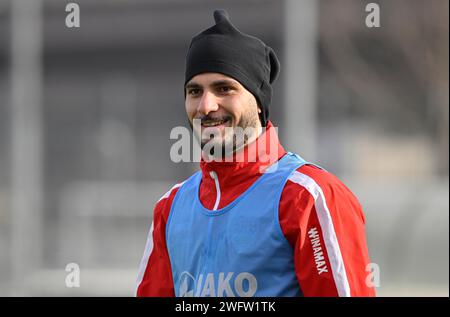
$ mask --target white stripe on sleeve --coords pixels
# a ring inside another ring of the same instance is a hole
[[[143,256],[141,260],[137,278],[136,283],[137,284],[135,292],[135,296],[137,296],[137,291],[143,279],[150,255],[153,249],[153,235],[154,223],[152,222],[148,235],[146,244]]]
[[[166,198],[168,198],[173,190],[183,185],[185,181],[182,181],[184,182],[175,185],[160,198],[157,202],[157,203]]]
[[[323,192],[319,185],[310,177],[297,171],[294,171],[288,180],[298,184],[306,189],[314,197],[315,203],[315,207],[323,236],[326,250],[329,257],[330,263],[335,284],[337,288],[338,294],[341,297],[349,297],[351,296],[349,283],[347,277],[344,263],[335,231],[334,228],[331,215]]]
[[[153,236],[154,222],[152,221],[151,227],[149,232],[148,235],[146,244],[143,256],[141,260],[137,278],[136,282],[137,284],[135,292],[135,296],[137,295],[137,291],[143,279],[148,262],[150,256],[153,249]],[[157,202],[157,203],[164,199],[168,198],[173,190],[183,185],[185,183],[183,182],[173,186],[170,190],[165,193]]]

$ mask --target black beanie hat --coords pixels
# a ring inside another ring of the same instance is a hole
[[[215,25],[207,29],[193,38],[190,45],[186,58],[185,86],[191,78],[201,73],[210,72],[221,73],[231,77],[238,81],[249,91],[254,95],[262,109],[260,117],[262,125],[266,126],[269,114],[269,107],[272,95],[272,89],[271,84],[278,77],[280,66],[277,56],[273,50],[259,39],[241,32],[231,24],[228,14],[225,10],[216,10],[214,13]]]

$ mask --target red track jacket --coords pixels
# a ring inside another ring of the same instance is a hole
[[[370,263],[365,234],[365,218],[360,204],[355,196],[337,177],[326,171],[311,165],[305,165],[294,171],[285,185],[279,204],[279,219],[282,230],[293,249],[296,273],[303,296],[375,296],[375,289],[366,285],[367,275],[366,266]],[[279,142],[274,128],[269,121],[266,132],[260,135],[274,141],[276,149],[271,149],[267,140],[265,151],[257,149],[257,162],[201,162],[202,180],[200,187],[200,200],[205,207],[212,210],[215,206],[217,210],[229,204],[247,189],[260,176],[263,169],[282,157],[286,152]],[[182,183],[176,185],[160,198],[155,207],[153,221],[139,271],[136,296],[174,297],[174,292],[170,261],[166,245],[165,232],[166,224],[174,197]],[[247,151],[257,142],[253,142],[243,150]]]

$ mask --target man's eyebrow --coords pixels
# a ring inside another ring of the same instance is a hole
[[[236,85],[236,82],[229,80],[223,79],[225,80],[219,80],[215,81],[210,84],[211,87],[217,87],[225,85]],[[202,86],[200,84],[193,82],[186,84],[185,89],[196,88],[201,88]]]
[[[219,86],[228,85],[233,85],[237,84],[233,81],[224,79],[225,80],[221,80],[215,81],[212,83],[211,82],[211,86],[215,87]]]
[[[199,88],[202,86],[194,82],[191,83],[187,83],[185,86],[185,89],[194,88]]]

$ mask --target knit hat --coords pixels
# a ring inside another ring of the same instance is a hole
[[[280,64],[276,55],[272,48],[268,46],[259,39],[241,32],[231,24],[228,13],[224,10],[214,10],[215,25],[207,29],[193,38],[190,45],[186,58],[185,84],[196,75],[207,72],[215,72],[224,74],[233,78],[239,82],[249,91],[253,94],[261,107],[261,112],[260,117],[263,126],[266,126],[269,114],[269,107],[272,95],[272,89],[271,85],[278,76],[280,68]]]

